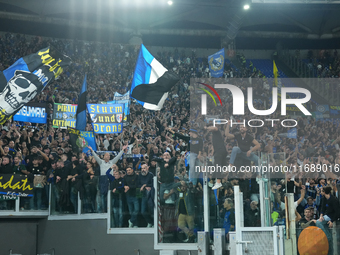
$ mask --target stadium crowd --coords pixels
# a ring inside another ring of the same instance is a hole
[[[34,175],[34,197],[20,199],[22,210],[45,210],[50,202],[54,214],[78,213],[78,192],[82,202],[81,213],[105,213],[107,206],[107,190],[111,192],[111,203],[112,227],[153,227],[154,196],[160,195],[162,227],[164,232],[164,242],[195,242],[195,231],[203,230],[203,187],[202,176],[194,174],[194,165],[232,164],[238,168],[242,165],[257,165],[260,153],[270,154],[268,165],[286,164],[293,169],[287,177],[271,179],[271,190],[272,224],[283,224],[285,213],[284,196],[287,191],[295,193],[297,214],[302,217],[301,224],[315,224],[327,232],[328,228],[324,223],[328,221],[329,228],[339,216],[337,171],[322,171],[340,168],[340,129],[337,122],[326,122],[304,117],[298,118],[297,138],[287,138],[288,128],[278,125],[257,128],[220,125],[217,129],[191,105],[190,97],[196,91],[190,80],[194,78],[209,82],[210,74],[207,61],[197,58],[194,49],[189,55],[176,49],[172,52],[158,52],[155,56],[165,67],[179,74],[181,80],[172,90],[161,111],[149,111],[132,102],[130,108],[130,124],[125,127],[122,134],[96,135],[98,152],[91,151],[91,155],[72,151],[67,130],[52,128],[53,103],[69,103],[76,104],[85,71],[88,76],[88,103],[95,103],[112,100],[115,91],[123,94],[129,90],[139,47],[134,46],[78,41],[47,39],[37,37],[27,38],[23,35],[6,34],[0,38],[0,70],[6,69],[19,58],[51,45],[70,56],[73,61],[58,80],[49,85],[34,101],[49,103],[49,114],[47,125],[21,124],[11,121],[1,127],[0,147],[1,159],[0,174],[13,174]],[[210,174],[209,191],[211,210],[211,228],[224,227],[227,232],[235,230],[235,219],[233,187],[239,185],[244,197],[245,226],[260,226],[259,186],[254,176],[222,176],[218,178]],[[236,71],[232,66],[227,64],[224,71],[224,79],[253,77],[262,78],[252,82],[255,94],[268,99],[271,88],[258,70],[244,66],[241,71]],[[223,106],[213,108],[209,114],[226,119],[241,120],[232,116],[232,105],[226,99]],[[0,210],[13,210],[15,201],[0,201]],[[154,190],[153,176],[157,176],[160,188],[159,192]],[[246,95],[247,79],[241,79],[240,87]],[[278,110],[271,118],[283,119]],[[255,105],[257,109],[265,109],[262,101]],[[255,118],[250,112],[246,111],[245,119]],[[87,130],[92,131],[92,125],[88,123]],[[329,196],[333,203],[329,207]],[[229,98],[228,93],[221,98]],[[49,189],[52,193],[49,202]]]

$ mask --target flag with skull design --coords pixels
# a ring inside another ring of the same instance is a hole
[[[48,83],[58,78],[63,71],[64,67],[69,65],[71,62],[70,58],[58,52],[53,47],[47,47],[33,54],[23,57],[18,60],[11,66],[2,72],[0,72],[0,124],[4,124],[10,117],[20,110],[22,106],[32,100],[46,87]]]

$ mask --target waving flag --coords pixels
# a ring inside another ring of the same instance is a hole
[[[219,51],[208,57],[209,67],[211,73],[211,77],[215,77],[216,78],[221,77],[223,76],[224,68],[225,55],[224,48]]]
[[[76,116],[76,129],[83,131],[85,131],[86,125],[86,105],[87,87],[87,76],[85,73],[85,75],[81,91],[79,96],[78,103],[77,111]]]
[[[287,138],[292,138],[296,139],[297,137],[297,128],[293,128],[293,129],[288,130],[288,133]]]
[[[55,80],[63,71],[64,67],[70,64],[70,59],[66,56],[59,53],[52,48],[48,47],[35,53],[18,59],[14,64],[0,74],[0,124],[4,124],[10,117],[20,110],[21,107],[36,97],[47,85],[51,81]]]
[[[136,99],[144,108],[152,110],[159,110],[163,107],[164,102],[168,96],[168,93],[173,86],[179,81],[179,77],[176,73],[169,71],[160,64],[150,53],[142,43],[136,65],[133,79],[130,92],[132,98]]]

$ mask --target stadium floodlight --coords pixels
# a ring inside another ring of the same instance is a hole
[[[173,0],[172,2],[171,0],[167,2],[169,6],[170,4],[170,7],[173,3]]]
[[[248,10],[250,7],[250,5],[249,4],[245,4],[243,7],[244,10]]]

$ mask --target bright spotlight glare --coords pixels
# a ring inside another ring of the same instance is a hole
[[[243,10],[247,10],[251,7],[247,4],[246,5],[245,4],[243,8],[245,9]]]
[[[169,4],[167,5],[172,5],[173,4],[173,0],[172,2],[171,0],[167,2]]]

